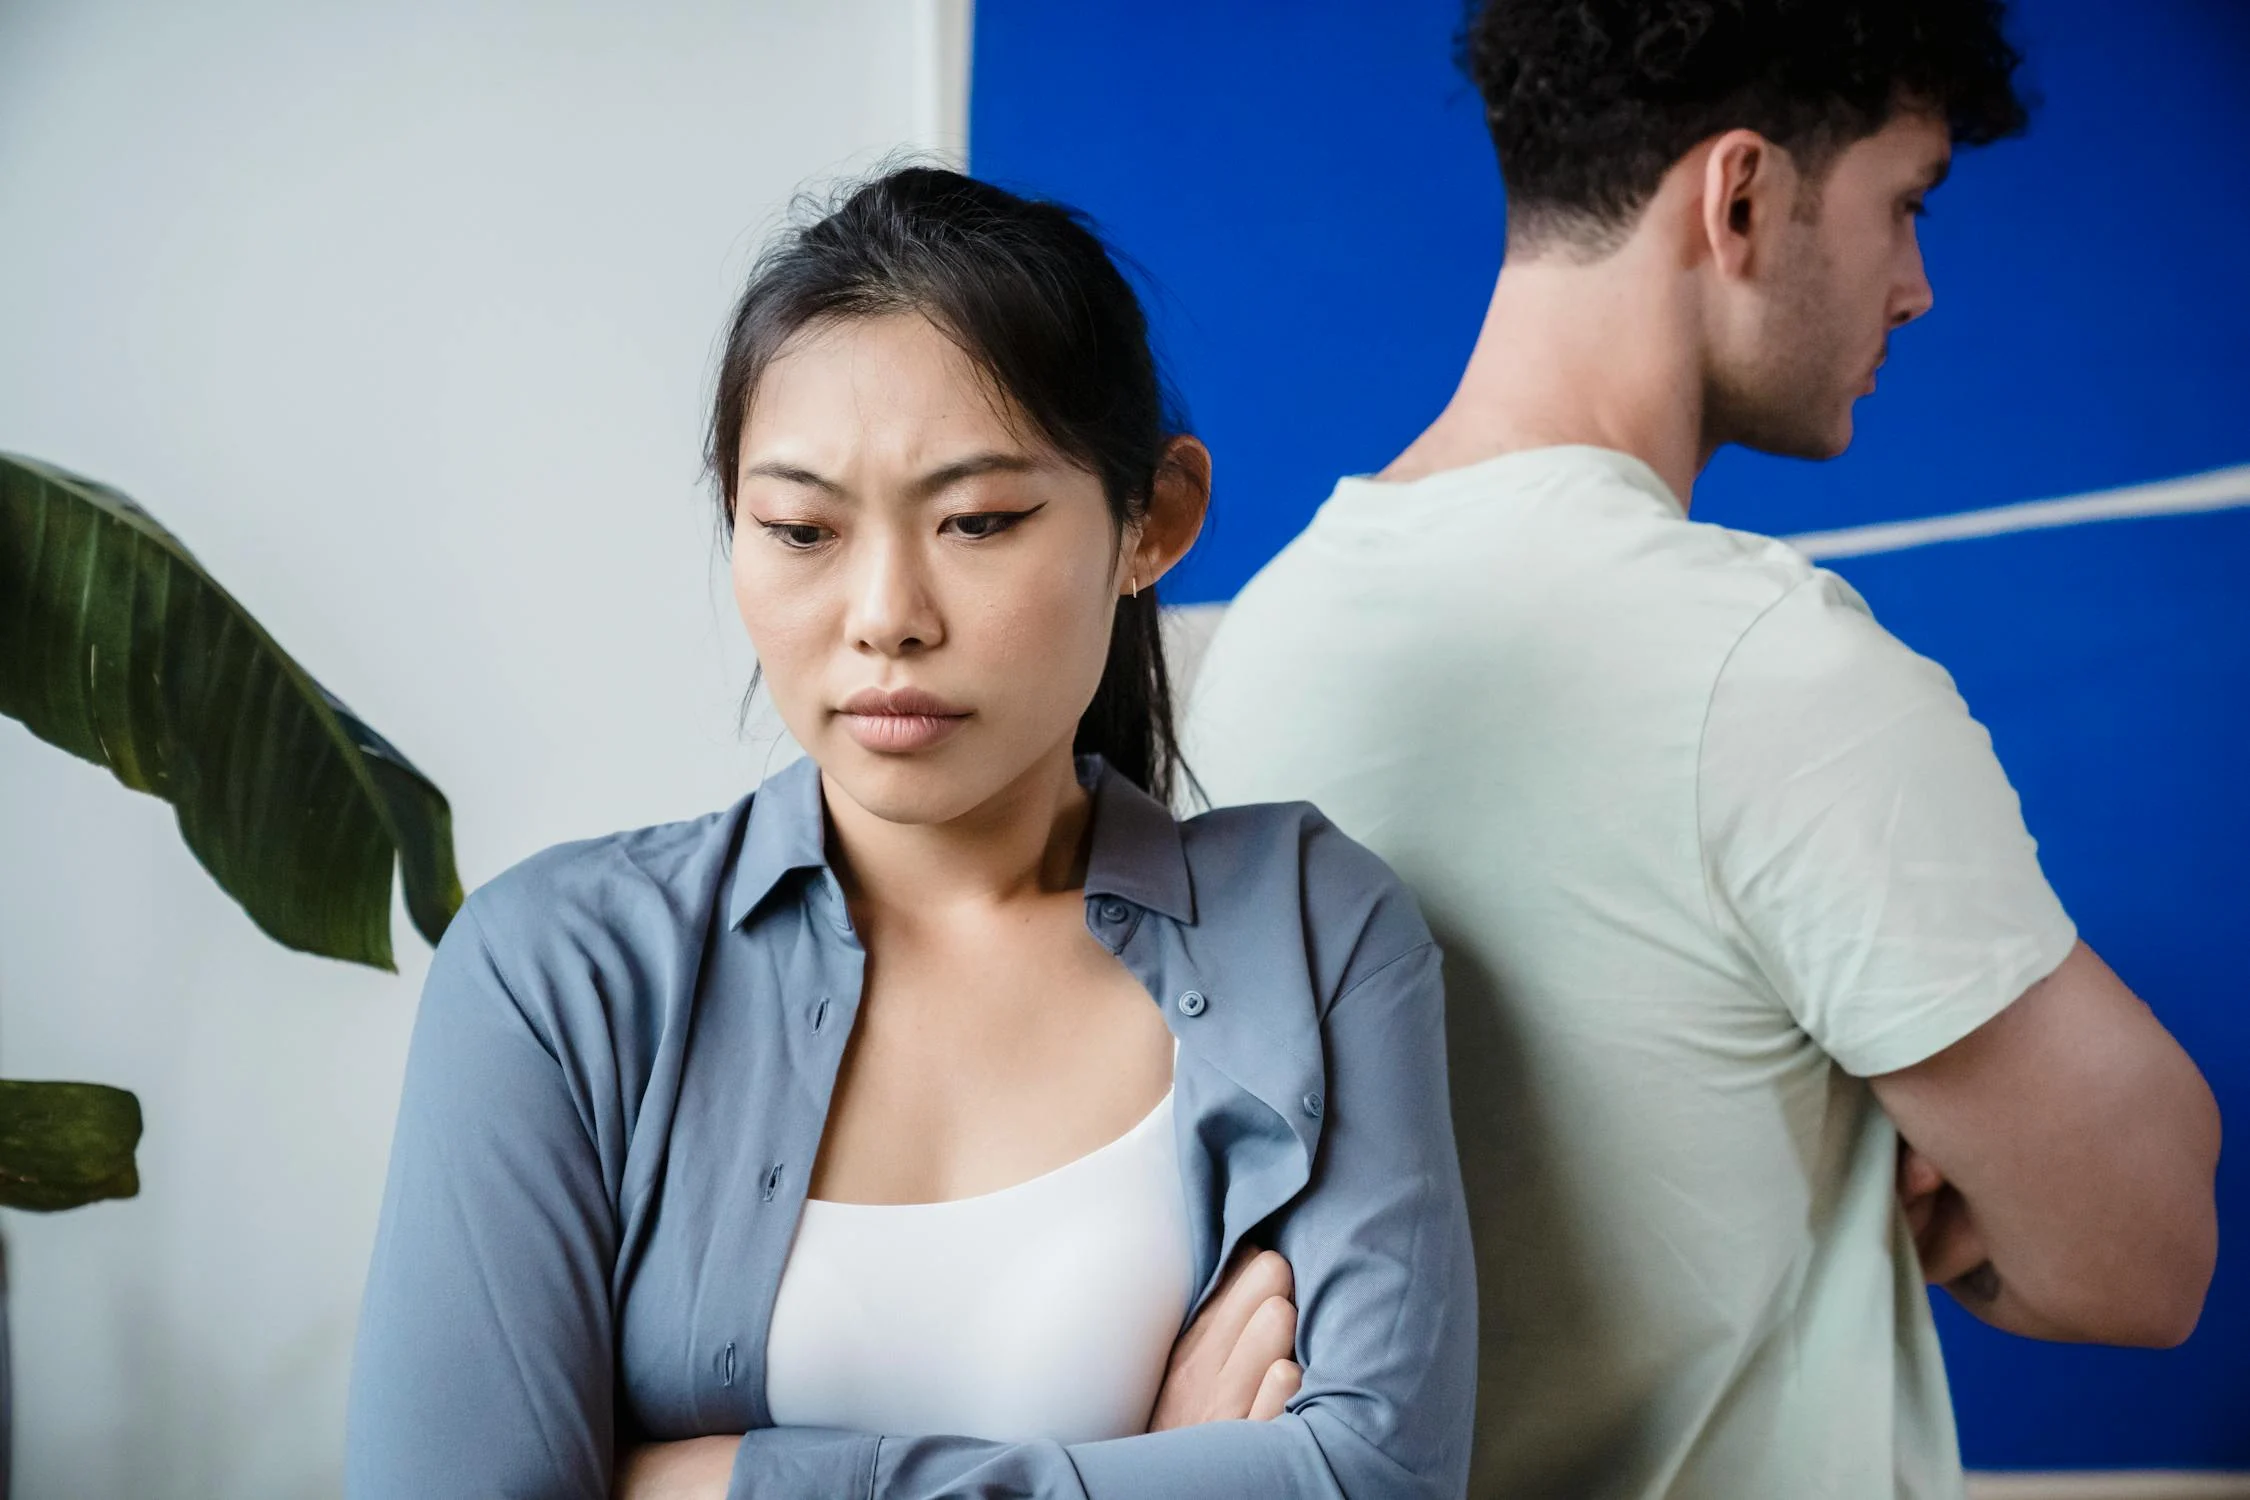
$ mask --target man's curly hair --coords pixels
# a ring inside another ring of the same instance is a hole
[[[2021,131],[2028,113],[2012,79],[2022,56],[2004,36],[2004,0],[1489,0],[1474,6],[1459,40],[1459,62],[1482,94],[1508,197],[1510,248],[1543,248],[1559,241],[1584,254],[1604,254],[1623,240],[1670,168],[1696,144],[1728,129],[1749,127],[1790,151],[1816,180],[1841,146],[1878,131],[1900,107],[1931,111],[1947,120],[1956,143],[1984,144]]]

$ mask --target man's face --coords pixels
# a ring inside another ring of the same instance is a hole
[[[1802,191],[1798,207],[1767,241],[1767,268],[1745,290],[1758,300],[1740,339],[1715,357],[1707,419],[1712,446],[1728,442],[1786,456],[1825,459],[1842,454],[1853,436],[1853,405],[1874,390],[1890,332],[1927,311],[1933,301],[1916,233],[1924,199],[1943,177],[1950,160],[1949,132],[1941,118],[1902,111],[1879,131],[1839,151],[1816,192]]]

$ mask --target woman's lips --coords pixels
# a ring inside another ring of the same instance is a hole
[[[931,748],[959,731],[971,713],[919,689],[903,688],[890,690],[866,689],[852,695],[836,710],[847,731],[862,748],[879,753],[907,753]]]
[[[866,750],[882,753],[904,753],[928,749],[948,738],[966,722],[966,716],[949,716],[845,713],[841,716],[848,733]]]

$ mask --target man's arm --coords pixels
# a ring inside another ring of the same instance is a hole
[[[2195,1065],[2149,1010],[2091,949],[2080,942],[2056,971],[1967,1037],[1920,1063],[1869,1080],[1909,1147],[1901,1182],[1926,1274],[1986,1323],[2033,1338],[2169,1347],[2184,1340],[2196,1325],[2216,1259],[2215,1171],[2221,1125],[2214,1098]]]
[[[2130,1343],[2177,1343],[2193,1326],[2212,1267],[2216,1109],[2195,1068],[2149,1012],[2084,945],[2041,869],[2020,805],[1990,742],[1944,671],[1887,635],[1842,580],[1816,571],[1775,602],[1742,634],[1713,687],[1696,790],[1715,921],[1762,971],[1801,1028],[1847,1072],[1869,1080],[1909,1146],[1900,1183],[1926,1269],[1991,1323],[2037,1337]]]

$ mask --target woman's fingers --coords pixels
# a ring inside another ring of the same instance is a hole
[[[1176,1345],[1170,1368],[1206,1388],[1233,1350],[1258,1306],[1273,1296],[1290,1297],[1293,1293],[1293,1279],[1288,1262],[1276,1252],[1268,1250],[1239,1256],[1217,1290]]]
[[[1249,1417],[1263,1381],[1273,1363],[1289,1360],[1294,1354],[1296,1308],[1288,1299],[1273,1295],[1257,1306],[1220,1371],[1216,1386],[1214,1409],[1206,1420],[1239,1420]]]
[[[1289,1356],[1294,1333],[1293,1275],[1286,1259],[1271,1250],[1238,1255],[1216,1291],[1175,1346],[1151,1419],[1151,1432],[1212,1421],[1244,1418],[1256,1391],[1258,1372],[1274,1359]],[[1270,1313],[1247,1351],[1242,1349],[1260,1309],[1277,1298],[1291,1309],[1283,1343],[1276,1350]]]
[[[1239,1341],[1258,1308],[1275,1297],[1285,1300],[1293,1299],[1293,1276],[1288,1261],[1274,1250],[1262,1250],[1240,1261],[1198,1321],[1199,1328],[1208,1324],[1208,1335],[1219,1361],[1224,1362]]]
[[[1266,1368],[1249,1412],[1249,1421],[1267,1421],[1279,1416],[1301,1387],[1302,1371],[1294,1360],[1276,1360]]]
[[[737,1436],[712,1436],[694,1439],[643,1444],[627,1449],[620,1455],[613,1490],[614,1500],[724,1500],[740,1440]]]

